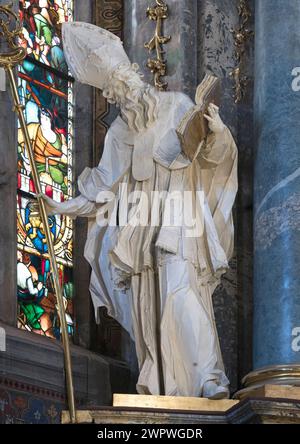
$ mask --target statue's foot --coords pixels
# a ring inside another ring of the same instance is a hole
[[[229,396],[229,392],[228,388],[221,386],[217,385],[214,381],[208,381],[204,384],[203,389],[203,397],[214,400],[227,399]]]

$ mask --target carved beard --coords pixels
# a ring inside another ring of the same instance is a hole
[[[129,90],[126,94],[125,98],[120,105],[122,115],[125,119],[128,125],[129,129],[134,131],[139,132],[143,131],[151,126],[155,121],[157,117],[158,112],[157,105],[158,99],[155,91],[152,87],[148,86],[146,88],[137,90]]]

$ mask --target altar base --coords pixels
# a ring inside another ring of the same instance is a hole
[[[186,425],[195,424],[199,425],[214,424],[300,424],[300,404],[299,399],[293,398],[290,389],[285,394],[290,398],[282,398],[283,392],[279,393],[279,398],[275,397],[274,389],[268,388],[264,393],[272,397],[264,397],[262,392],[251,393],[252,398],[246,397],[242,401],[232,400],[225,400],[213,401],[201,398],[179,398],[167,397],[163,400],[158,397],[144,397],[140,395],[114,395],[114,403],[120,405],[111,407],[102,407],[86,410],[77,411],[77,422],[83,424],[153,424]],[[62,412],[62,424],[69,424],[69,412]]]

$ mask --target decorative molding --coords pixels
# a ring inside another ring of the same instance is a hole
[[[239,27],[231,31],[234,37],[235,45],[235,58],[237,62],[237,66],[230,74],[233,79],[235,84],[234,89],[235,93],[234,94],[235,103],[239,103],[245,95],[247,86],[249,82],[248,76],[243,73],[244,69],[244,58],[247,46],[248,41],[254,36],[254,32],[248,28],[249,21],[252,16],[252,14],[248,5],[247,0],[240,0],[238,6],[238,12],[240,19],[240,23]]]
[[[265,385],[270,384],[278,384],[296,386],[300,386],[300,365],[298,364],[277,365],[265,367],[261,369],[253,371],[244,377],[242,381],[244,388],[251,388]]]
[[[163,21],[168,18],[168,6],[165,1],[161,0],[156,0],[156,5],[152,7],[147,7],[147,16],[149,20],[156,21],[156,27],[154,35],[150,40],[143,45],[150,51],[148,52],[156,51],[156,59],[152,58],[148,58],[147,66],[153,74],[154,78],[154,84],[157,89],[162,91],[167,89],[169,83],[163,82],[162,77],[166,76],[167,70],[167,62],[164,56],[165,52],[162,46],[167,43],[171,40],[171,36],[163,36]]]
[[[66,407],[66,402],[59,394],[55,395],[41,388],[41,390],[37,387],[11,380],[5,380],[3,385],[1,380],[0,383],[0,424],[59,424],[62,410]]]
[[[95,0],[95,24],[103,28],[112,32],[122,38],[123,22],[123,0]],[[109,114],[110,106],[99,89],[94,89],[94,140],[93,161],[94,165],[97,165],[101,157],[103,149],[104,139],[108,129],[108,125],[104,121],[105,117]]]
[[[0,388],[2,389],[15,390],[13,391],[23,392],[27,394],[34,395],[37,397],[43,397],[47,399],[51,399],[61,403],[66,404],[66,397],[65,393],[55,391],[51,389],[48,389],[30,384],[26,382],[22,382],[5,377],[0,377]]]
[[[99,408],[91,410],[78,411],[78,423],[91,424],[110,424],[114,423],[123,424],[177,424],[185,424],[189,425],[210,424],[300,424],[300,415],[299,400],[281,399],[257,398],[255,399],[247,399],[241,402],[226,412],[208,412],[194,411],[186,412],[178,410],[171,410],[171,411],[140,408],[137,407],[133,408],[120,407],[111,409],[103,408]],[[62,412],[62,424],[69,424],[69,417],[68,412]]]

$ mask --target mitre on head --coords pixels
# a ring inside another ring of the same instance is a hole
[[[130,65],[130,61],[127,56],[124,50],[122,41],[117,36],[106,30],[97,26],[88,23],[80,22],[70,22],[62,24],[62,32],[65,56],[70,70],[75,79],[82,83],[96,87],[103,90],[108,84],[112,74],[121,64]]]

